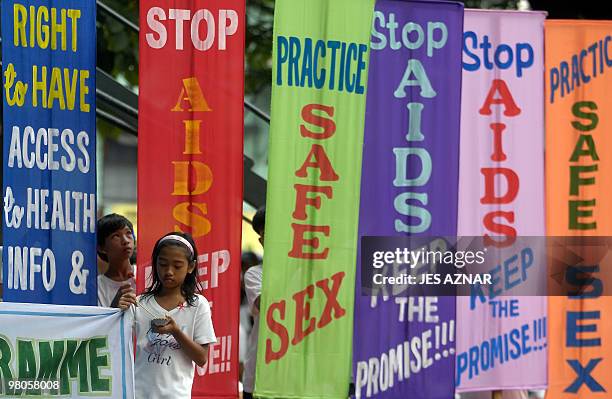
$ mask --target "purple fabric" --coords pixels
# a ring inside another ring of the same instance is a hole
[[[427,236],[455,236],[457,232],[457,215],[461,80],[461,59],[463,20],[463,4],[450,2],[378,0],[376,5],[368,81],[360,209],[359,236],[396,236],[409,234]],[[437,297],[436,322],[407,321],[406,305],[403,313],[404,319],[400,321],[401,302],[409,299],[396,297],[376,297],[376,305],[372,308],[372,297],[361,295],[361,260],[358,255],[357,289],[355,303],[353,374],[356,387],[355,397],[430,399],[448,399],[454,396],[454,335],[455,297]],[[413,71],[407,79],[417,80],[418,62],[422,66],[435,94],[418,84],[405,87],[405,97],[399,89],[410,61]],[[406,148],[425,149],[431,158],[431,175],[423,171],[425,156],[398,156]],[[422,104],[420,130],[423,140],[407,141],[410,123],[418,119],[418,104]],[[406,198],[404,193],[427,194],[426,201]],[[396,157],[404,160],[406,171],[397,173]],[[431,215],[431,223],[423,223],[423,208]],[[408,232],[403,227],[423,224],[423,228]],[[446,41],[441,44],[444,34],[440,22],[446,27]],[[390,28],[396,25],[394,36]],[[418,46],[421,36],[424,42]]]

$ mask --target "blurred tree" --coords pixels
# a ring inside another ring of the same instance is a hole
[[[271,85],[271,65],[274,0],[247,0],[245,67],[246,74],[245,89],[246,94],[255,94],[265,87]],[[138,34],[129,27],[99,9],[98,14],[97,32],[98,48],[98,66],[115,77],[123,80],[132,87],[138,87]],[[138,2],[134,0],[103,0],[104,4],[109,6],[134,23],[138,25]]]
[[[247,24],[246,28],[245,69],[246,73],[245,80],[245,90],[246,94],[256,94],[263,88],[271,86],[271,64],[272,50],[273,28],[274,0],[247,0],[247,7],[246,14]]]
[[[128,26],[127,26],[98,8],[97,23],[97,64],[102,70],[123,81],[131,88],[136,88],[138,85],[138,33]],[[101,0],[107,5],[131,21],[138,25],[138,1],[134,0]]]

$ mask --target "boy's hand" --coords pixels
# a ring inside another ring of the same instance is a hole
[[[131,292],[125,294],[121,296],[118,302],[118,307],[122,310],[126,310],[132,305],[136,305],[137,307],[136,295],[133,291],[132,289]]]
[[[155,333],[162,334],[168,334],[173,335],[177,332],[180,331],[177,324],[176,323],[170,316],[165,317],[168,319],[168,323],[162,326],[157,326],[153,325],[152,328]]]
[[[119,308],[125,310],[129,308],[131,304],[136,305],[136,295],[130,283],[126,283],[121,286],[118,290],[112,302],[111,303],[111,307]]]

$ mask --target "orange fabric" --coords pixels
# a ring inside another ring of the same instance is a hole
[[[612,31],[612,21],[562,21],[548,20],[545,25],[546,125],[546,174],[547,236],[612,236],[612,131],[612,40],[608,40]],[[610,294],[612,286],[612,257],[608,252],[609,244],[596,247],[571,247],[569,251],[555,251],[550,256],[555,260],[549,264],[551,277],[549,287],[558,293],[561,286],[576,288],[576,281],[564,265],[571,264],[585,266],[599,265],[600,270],[592,273],[592,277],[602,282],[604,292],[597,297],[576,299],[565,296],[551,296],[549,303],[549,387],[546,399],[589,399],[612,398],[612,298]],[[581,380],[577,374],[581,367],[589,370],[589,362],[593,369]],[[595,328],[595,331],[579,331],[581,325],[583,329]],[[576,255],[584,258],[581,262]]]

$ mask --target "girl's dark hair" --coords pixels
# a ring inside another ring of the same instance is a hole
[[[197,278],[197,259],[198,255],[195,243],[190,234],[178,232],[171,232],[160,238],[155,244],[152,255],[152,269],[151,278],[147,289],[143,296],[151,296],[160,293],[163,287],[160,279],[157,273],[156,266],[161,249],[170,246],[175,246],[184,249],[185,254],[188,258],[188,262],[190,265],[195,262],[196,266],[191,272],[187,274],[181,288],[181,292],[190,306],[194,306],[196,301],[196,295],[200,288]],[[165,240],[160,243],[163,238],[170,235],[177,235],[187,240],[191,245],[193,249],[193,255],[189,258],[190,250],[184,243],[177,240]]]

